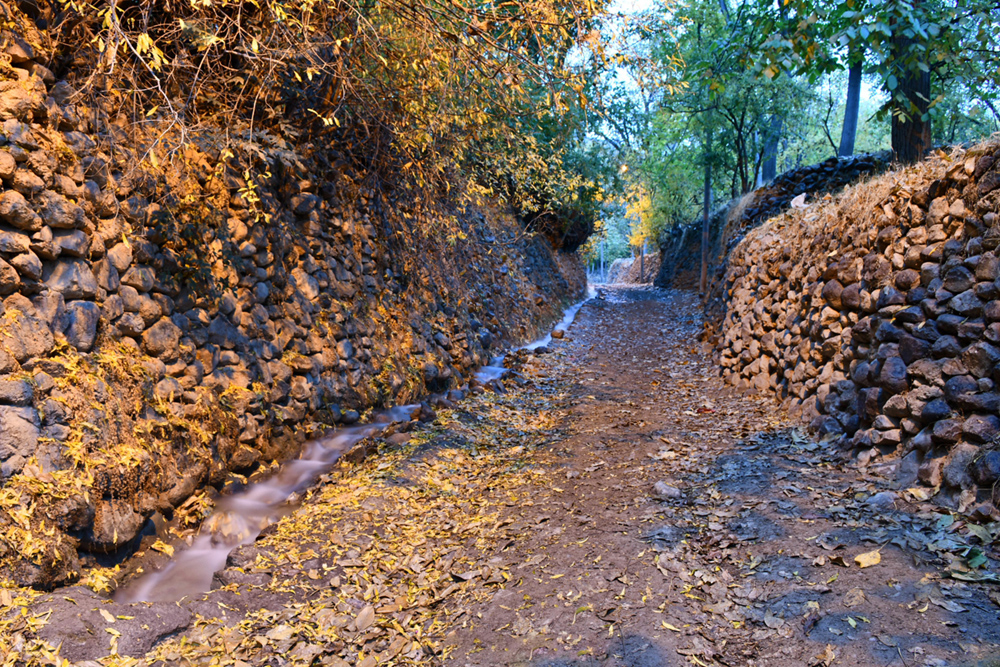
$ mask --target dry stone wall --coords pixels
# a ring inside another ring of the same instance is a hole
[[[555,251],[542,236],[527,236],[512,217],[495,211],[420,208],[390,201],[354,184],[349,174],[318,151],[306,159],[277,137],[258,136],[259,155],[249,182],[204,135],[178,151],[174,163],[154,173],[137,170],[143,154],[129,151],[125,125],[94,134],[96,111],[81,104],[74,90],[37,63],[26,43],[11,80],[0,83],[0,491],[0,577],[25,585],[49,586],[74,579],[82,569],[77,552],[108,553],[128,547],[156,511],[168,516],[204,485],[225,488],[262,465],[292,454],[309,435],[332,424],[355,422],[364,410],[462,386],[497,346],[530,338],[585,289],[585,275],[576,257]]]
[[[794,168],[780,175],[771,182],[739,198],[731,200],[715,211],[710,218],[709,279],[711,283],[709,315],[715,317],[719,290],[726,268],[725,259],[749,230],[788,209],[796,196],[806,195],[809,201],[828,193],[836,192],[848,184],[885,170],[890,156],[887,152],[839,158],[830,158],[820,163]],[[660,240],[661,261],[655,281],[656,286],[666,288],[697,289],[700,276],[702,218],[698,218],[688,223],[672,227]]]
[[[1000,427],[1000,159],[997,143],[945,155],[941,153],[914,168],[891,172],[874,181],[852,187],[834,199],[785,214],[750,232],[731,254],[726,280],[726,310],[719,341],[720,359],[725,380],[742,389],[773,393],[806,419],[823,437],[857,453],[863,463],[874,457],[898,458],[901,481],[941,488],[942,501],[996,517],[993,492],[1000,474],[1000,453],[994,443]]]

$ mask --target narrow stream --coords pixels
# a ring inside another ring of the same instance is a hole
[[[323,437],[308,442],[299,458],[285,463],[274,476],[250,486],[240,493],[221,498],[213,514],[206,519],[191,545],[179,551],[165,567],[143,576],[119,590],[115,597],[120,602],[157,601],[175,601],[187,595],[195,595],[210,590],[214,573],[224,568],[229,555],[236,547],[253,543],[263,529],[288,512],[288,501],[291,496],[308,488],[345,453],[366,438],[377,436],[392,424],[410,421],[421,407],[417,404],[394,407],[378,415],[375,422],[336,430]],[[476,377],[482,384],[497,379],[510,370],[502,367],[503,356],[499,356],[478,371]],[[582,305],[597,293],[589,285],[586,299],[566,308],[563,319],[552,330],[565,330],[571,325]],[[520,349],[534,350],[551,342],[550,334]]]

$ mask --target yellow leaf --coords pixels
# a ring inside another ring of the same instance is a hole
[[[664,628],[674,632],[681,632],[681,629],[671,624],[661,620],[661,624]]]
[[[110,623],[114,623],[116,619],[114,616],[104,609],[99,609],[100,613],[105,620]]]
[[[881,559],[879,550],[877,549],[873,551],[860,554],[854,558],[855,563],[861,568],[871,567],[880,563]]]
[[[158,539],[157,541],[152,544],[150,548],[165,554],[168,556],[173,556],[174,552],[174,547]]]

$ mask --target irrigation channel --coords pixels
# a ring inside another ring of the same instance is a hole
[[[289,500],[312,485],[347,452],[364,439],[377,436],[393,424],[410,421],[420,410],[419,403],[393,407],[376,415],[371,423],[341,428],[305,444],[301,456],[284,464],[273,476],[249,486],[242,491],[221,499],[215,512],[204,521],[198,534],[190,545],[182,549],[161,569],[146,574],[118,591],[116,601],[125,603],[136,602],[173,601],[210,590],[214,573],[225,567],[229,554],[239,546],[253,543],[263,529],[291,510]],[[477,372],[476,379],[484,384],[501,377],[510,371],[504,367],[502,354]],[[568,307],[553,330],[566,330],[573,322],[580,308],[597,293],[590,287],[586,298]],[[531,352],[552,342],[551,333],[520,348]]]

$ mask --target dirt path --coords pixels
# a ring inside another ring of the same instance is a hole
[[[554,372],[572,377],[572,413],[564,440],[537,458],[545,472],[529,503],[508,510],[517,538],[499,546],[496,556],[516,572],[516,581],[469,611],[469,629],[457,633],[453,665],[533,664],[538,665],[605,664],[624,665],[721,664],[734,665],[970,665],[991,655],[1000,662],[1000,601],[995,588],[944,577],[945,559],[965,555],[967,529],[928,504],[915,504],[877,469],[860,472],[829,457],[827,450],[787,427],[771,402],[724,393],[711,362],[694,342],[700,327],[691,295],[616,290],[581,311]],[[860,569],[854,557],[877,550],[879,563]],[[657,500],[656,482],[667,485]]]
[[[441,403],[432,422],[407,424],[377,443],[379,453],[358,464],[345,463],[311,490],[298,509],[233,555],[208,595],[175,603],[117,605],[80,586],[36,598],[26,593],[0,599],[0,639],[30,657],[57,647],[71,661],[98,660],[105,665],[137,665],[131,655],[149,664],[374,666],[387,664],[516,665],[1000,665],[1000,585],[959,580],[986,577],[997,564],[993,543],[999,527],[974,527],[899,488],[878,469],[857,470],[785,424],[771,401],[727,394],[698,342],[697,304],[689,294],[623,288],[585,305],[567,337],[525,363],[503,392],[478,394],[455,405]]]

